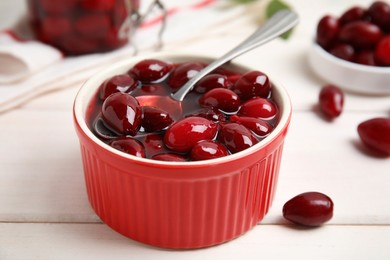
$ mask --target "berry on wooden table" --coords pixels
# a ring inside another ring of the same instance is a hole
[[[357,130],[360,138],[365,145],[371,149],[384,155],[390,156],[390,118],[374,118],[365,121],[359,124]]]
[[[283,207],[283,214],[284,218],[296,224],[313,227],[319,226],[330,220],[333,216],[333,210],[334,206],[333,202],[330,197],[322,193],[316,192],[307,192],[298,195],[294,197],[285,203]]]
[[[332,119],[339,117],[343,110],[344,100],[344,94],[342,90],[338,87],[333,85],[325,85],[321,90],[319,96],[319,107],[321,111],[327,118]]]

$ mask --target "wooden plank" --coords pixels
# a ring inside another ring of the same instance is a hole
[[[237,239],[221,245],[198,250],[170,250],[153,247],[139,243],[121,236],[103,224],[22,224],[2,223],[0,227],[0,259],[4,260],[65,259],[150,259],[168,260],[183,259],[268,259],[332,259],[381,260],[390,258],[390,253],[388,241],[390,241],[390,226],[325,226],[320,228],[304,230],[294,228],[290,226],[266,225],[258,226]]]
[[[331,123],[311,112],[298,112],[293,115],[291,127],[286,141],[277,193],[274,204],[263,223],[280,223],[282,205],[290,198],[298,193],[314,190],[326,193],[335,200],[335,215],[331,223],[336,224],[390,224],[390,160],[380,159],[368,156],[360,150],[361,145],[356,132],[356,125],[367,118],[386,114],[374,113],[348,113]],[[72,116],[70,111],[31,110],[11,112],[0,117],[0,123],[3,133],[0,137],[0,200],[0,221],[35,221],[66,222],[73,221],[94,222],[98,221],[88,204],[84,184],[78,141],[73,128]]]
[[[375,116],[386,116],[386,114],[374,113],[353,113],[345,114],[333,122],[327,122],[314,113],[295,113],[292,119],[291,128],[286,140],[278,189],[273,207],[265,222],[275,223],[282,210],[283,205],[287,200],[300,193],[313,190],[328,194],[335,202],[335,213],[332,223],[336,224],[349,223],[361,224],[365,223],[390,224],[390,202],[389,198],[390,184],[390,162],[388,158],[378,158],[369,155],[359,139],[356,128],[359,123]]]
[[[21,113],[17,111],[13,111],[0,117],[0,124],[2,128],[0,155],[0,181],[1,220],[32,221],[46,221],[50,219],[56,221],[95,220],[97,219],[89,206],[86,195],[78,142],[73,126],[71,110],[66,112],[47,110]]]
[[[78,91],[81,86],[83,82],[79,82],[72,85],[66,86],[62,89],[54,90],[50,92],[44,94],[40,96],[27,101],[17,109],[24,110],[48,110],[46,109],[55,110],[59,110],[63,112],[72,112],[73,103]]]

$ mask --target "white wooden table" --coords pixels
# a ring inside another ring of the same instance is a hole
[[[80,84],[76,84],[60,91],[44,95],[18,108],[0,115],[0,260],[27,259],[347,259],[390,259],[390,159],[379,159],[366,154],[358,138],[356,127],[360,122],[373,117],[390,116],[390,97],[367,97],[346,93],[345,111],[335,122],[327,122],[320,117],[315,108],[320,87],[325,83],[314,76],[306,64],[306,52],[318,19],[325,13],[339,14],[354,3],[360,3],[367,6],[371,1],[334,1],[324,0],[310,1],[296,0],[290,1],[301,17],[301,22],[294,35],[288,42],[276,41],[239,59],[267,72],[285,86],[290,94],[293,104],[293,116],[290,131],[286,141],[277,193],[272,208],[264,220],[252,230],[237,239],[218,246],[197,250],[167,250],[144,245],[121,236],[100,221],[89,205],[85,189],[78,143],[72,120],[72,103]],[[299,228],[289,224],[282,217],[282,205],[292,197],[305,191],[318,191],[328,194],[335,203],[334,218],[321,228],[309,229]],[[218,55],[226,51],[255,28],[255,24],[249,24],[246,28],[232,28],[230,33],[214,34],[181,46],[166,46],[166,50],[201,51]],[[0,29],[10,26],[24,8],[24,0],[0,0]]]

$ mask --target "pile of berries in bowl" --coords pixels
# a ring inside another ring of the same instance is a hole
[[[90,126],[101,140],[122,151],[136,156],[158,160],[173,161],[193,161],[211,159],[222,157],[239,152],[253,146],[271,133],[278,120],[278,109],[272,100],[271,85],[267,75],[259,71],[250,71],[242,74],[221,68],[201,79],[182,102],[171,99],[171,94],[189,80],[189,75],[193,75],[206,66],[203,62],[193,62],[171,63],[154,59],[149,59],[138,62],[128,72],[114,76],[104,81],[100,87],[97,100],[93,105],[94,111],[90,121]]]
[[[89,79],[79,91],[74,103],[74,121],[80,141],[88,196],[94,210],[106,224],[127,237],[152,245],[173,248],[200,248],[226,242],[244,233],[254,226],[265,216],[272,202],[278,177],[284,141],[291,117],[291,105],[287,93],[264,73],[238,64],[232,63],[217,69],[202,79],[182,102],[171,99],[171,95],[213,59],[203,56],[172,54],[156,54],[149,57],[135,57],[123,63],[114,65]]]
[[[346,10],[340,16],[328,15],[323,16],[319,21],[316,30],[315,41],[310,51],[309,60],[313,71],[326,81],[344,88],[348,90],[365,94],[390,94],[390,89],[387,83],[390,79],[390,5],[382,1],[377,1],[366,7],[354,6]]]

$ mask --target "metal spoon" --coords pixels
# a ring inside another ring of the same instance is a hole
[[[268,42],[291,29],[298,23],[298,15],[292,11],[288,10],[282,10],[274,15],[261,27],[240,44],[224,55],[211,63],[194,76],[175,93],[170,96],[155,96],[149,95],[136,97],[141,106],[147,105],[151,105],[159,107],[168,108],[170,114],[174,119],[178,119],[181,115],[182,107],[182,102],[187,93],[188,93],[199,80],[217,68],[236,57],[237,57],[247,52]],[[102,120],[100,119],[95,121],[94,128],[97,134],[102,138],[109,139],[115,138],[116,134],[107,128]]]
[[[178,101],[182,101],[186,95],[193,87],[199,80],[217,68],[236,57],[237,57],[245,53],[266,43],[282,34],[286,32],[297,24],[299,20],[297,14],[292,11],[286,9],[278,12],[269,19],[263,26],[258,29],[244,41],[227,53],[221,57],[212,62],[193,77],[175,93],[172,96],[172,98]]]

